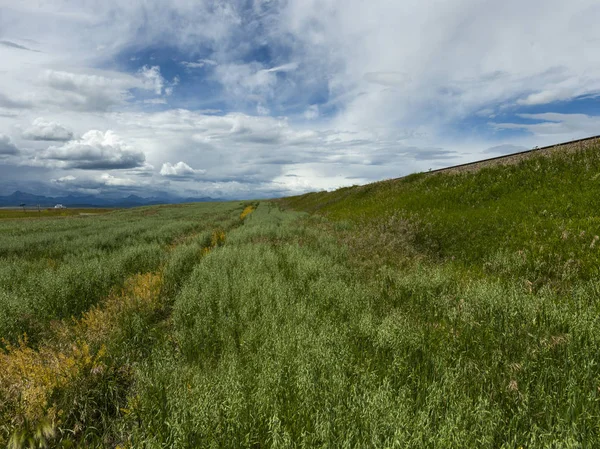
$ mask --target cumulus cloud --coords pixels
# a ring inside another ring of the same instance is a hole
[[[136,150],[126,143],[112,131],[89,130],[79,139],[70,141],[59,147],[51,146],[41,154],[40,159],[54,162],[61,168],[74,168],[88,170],[127,169],[143,166],[145,159],[144,153]]]
[[[60,184],[71,183],[77,180],[77,177],[71,175],[67,175],[56,179],[52,179],[51,182],[58,184]]]
[[[206,173],[206,170],[194,169],[184,162],[182,161],[175,164],[172,164],[169,162],[164,163],[159,173],[163,176],[173,178],[187,178],[194,177]]]
[[[162,76],[159,66],[152,66],[144,65],[138,72],[139,77],[141,78],[145,88],[152,91],[157,95],[161,95],[164,94],[168,96],[172,94],[175,86],[179,84],[179,78],[175,77],[170,83]]]
[[[16,146],[12,141],[9,136],[0,133],[0,156],[15,155],[19,154],[19,150]]]
[[[107,173],[105,173],[100,176],[100,180],[103,184],[107,186],[126,187],[130,187],[139,185],[140,183],[132,179],[121,177],[116,177]]]
[[[301,186],[337,187],[351,183],[345,176],[369,180],[400,176],[407,170],[416,171],[421,164],[438,167],[460,154],[436,147],[420,148],[382,139],[372,135],[368,136],[334,130],[315,131],[298,128],[286,119],[233,113],[215,116],[180,109],[149,114],[122,113],[115,116],[115,120],[127,127],[138,130],[139,136],[138,146],[143,146],[151,162],[164,158],[164,147],[169,145],[176,157],[191,167],[201,166],[207,172],[201,176],[170,178],[178,181],[177,186],[200,183],[204,188],[213,190],[212,183],[220,185],[227,182],[227,197],[232,197],[236,189],[242,192],[271,188],[279,192],[298,193]],[[289,173],[306,177],[301,180],[285,177]],[[168,173],[168,164],[163,173]],[[148,139],[150,133],[154,138]]]
[[[165,84],[165,80],[161,75],[159,66],[145,66],[140,69],[139,74],[142,79],[149,90],[153,90],[156,95],[161,95],[163,91]]]
[[[50,121],[46,121],[42,118],[38,118],[33,121],[32,125],[23,132],[22,137],[27,140],[44,141],[70,141],[73,137],[73,132],[58,123]]]

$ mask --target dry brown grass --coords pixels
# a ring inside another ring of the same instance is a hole
[[[246,207],[245,208],[240,215],[240,219],[243,220],[251,213],[255,210],[255,206],[251,205]]]
[[[62,408],[52,400],[58,391],[67,390],[84,378],[89,386],[96,378],[99,383],[111,363],[110,356],[106,350],[106,344],[117,330],[115,324],[123,316],[131,313],[152,311],[160,308],[159,297],[162,280],[162,273],[146,273],[135,275],[129,278],[122,289],[114,292],[100,305],[86,312],[80,320],[66,320],[54,323],[52,330],[52,337],[38,348],[30,347],[25,336],[15,347],[6,343],[6,349],[0,351],[0,421],[10,424],[15,431],[12,436],[22,435],[22,428],[30,428],[36,430],[49,427],[53,430],[47,435],[55,435],[54,429],[63,426],[63,419],[70,411]],[[0,444],[7,443],[5,436],[0,433]]]

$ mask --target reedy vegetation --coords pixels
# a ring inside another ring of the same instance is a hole
[[[415,175],[405,179],[251,205],[241,203],[132,210],[93,218],[26,223],[39,231],[35,241],[49,240],[48,250],[19,244],[23,235],[13,223],[0,230],[16,236],[3,250],[0,267],[23,263],[13,270],[26,285],[37,269],[50,270],[48,260],[87,261],[95,251],[109,264],[119,260],[122,243],[102,251],[96,244],[104,232],[118,236],[133,228],[145,230],[121,239],[133,246],[155,245],[157,256],[133,259],[128,272],[106,281],[106,291],[77,300],[79,292],[38,298],[0,284],[15,303],[36,304],[51,300],[63,307],[30,308],[30,320],[13,324],[17,313],[0,328],[13,342],[3,356],[18,366],[21,361],[51,370],[57,353],[75,360],[54,385],[27,393],[38,402],[13,400],[19,420],[0,414],[16,448],[31,442],[151,448],[242,447],[374,447],[590,448],[600,446],[600,305],[597,184],[600,180],[600,156],[595,148],[580,153],[524,161],[518,165],[459,175]],[[17,343],[22,328],[38,336],[33,344]],[[0,377],[0,394],[8,395],[7,382]],[[282,206],[313,212],[317,215],[281,210]],[[89,235],[76,246],[69,243],[85,234],[89,225]],[[41,403],[35,414],[25,406]]]

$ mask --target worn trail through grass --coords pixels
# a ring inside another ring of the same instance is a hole
[[[176,292],[182,279],[189,273],[180,264],[183,253],[190,267],[225,241],[225,230],[220,228],[211,232],[194,232],[183,235],[167,246],[168,253],[172,255],[157,271],[135,274],[126,279],[122,288],[115,288],[108,297],[82,314],[81,318],[55,321],[43,342],[35,347],[29,346],[26,334],[14,346],[6,341],[4,350],[0,352],[0,390],[4,403],[0,408],[0,421],[10,436],[8,443],[12,447],[41,446],[59,442],[64,445],[68,440],[100,444],[101,431],[110,431],[116,418],[128,413],[126,406],[129,390],[134,381],[133,367],[147,356],[154,342],[166,336],[165,328],[170,312],[169,298]],[[240,225],[244,217],[255,209],[249,205],[243,212],[243,217],[226,225],[230,229]],[[119,440],[114,432],[112,438]]]
[[[600,323],[595,307],[586,310],[549,290],[534,295],[519,286],[496,279],[466,278],[452,267],[423,263],[399,271],[387,266],[369,274],[351,248],[342,246],[333,225],[323,219],[280,211],[274,204],[262,203],[242,227],[228,234],[227,243],[201,260],[175,299],[173,309],[173,341],[155,349],[147,364],[140,367],[138,389],[131,417],[141,425],[133,427],[132,445],[150,447],[491,447],[548,447],[561,440],[559,447],[592,447],[598,435],[600,371],[592,356],[600,349]],[[593,297],[600,287],[594,282],[580,285],[579,297]]]

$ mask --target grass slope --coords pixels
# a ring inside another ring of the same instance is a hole
[[[600,148],[597,144],[583,151],[548,157],[532,157],[516,165],[486,168],[474,173],[454,174],[415,174],[406,178],[328,192],[312,193],[283,200],[283,204],[296,209],[319,213],[350,228],[379,249],[381,240],[392,249],[397,240],[399,257],[406,256],[407,251],[424,256],[435,262],[455,261],[470,269],[491,275],[526,281],[535,287],[567,288],[582,280],[593,280],[599,275],[600,255],[598,236],[600,229]],[[393,251],[387,251],[385,263],[395,259]]]

